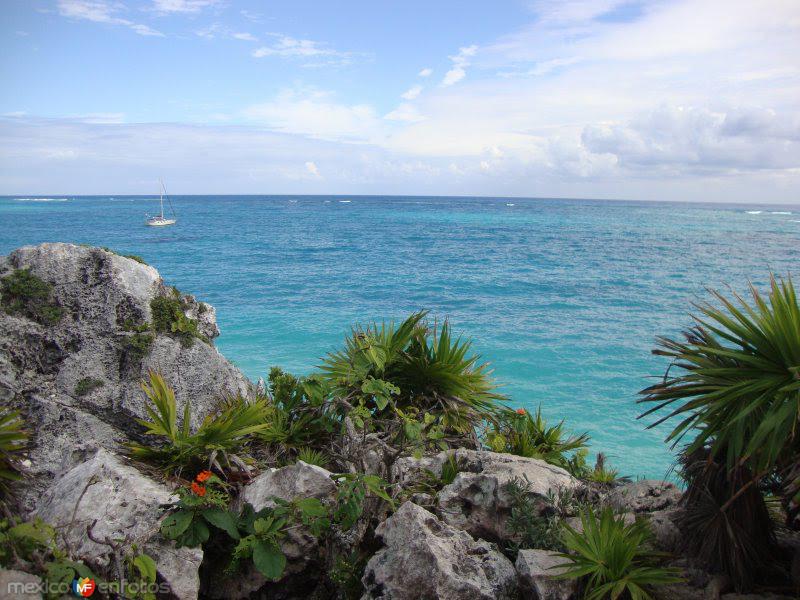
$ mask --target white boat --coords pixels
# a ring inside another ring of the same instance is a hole
[[[154,226],[159,227],[172,225],[176,223],[176,218],[169,219],[164,216],[164,209],[163,202],[166,191],[163,183],[160,179],[161,188],[160,197],[160,206],[161,210],[160,215],[149,217],[146,222],[148,226]],[[173,217],[174,215],[174,209],[173,212]],[[171,201],[170,206],[171,208]]]

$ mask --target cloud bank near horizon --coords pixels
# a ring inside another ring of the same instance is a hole
[[[242,60],[289,66],[291,75],[271,93],[248,94],[220,108],[182,121],[140,122],[116,105],[103,114],[48,116],[16,112],[0,117],[0,193],[146,193],[153,178],[166,177],[175,193],[352,193],[552,196],[800,203],[800,8],[792,1],[752,2],[707,0],[632,3],[615,0],[596,2],[539,0],[531,2],[525,24],[493,38],[465,40],[447,53],[409,66],[410,75],[397,82],[397,92],[385,96],[359,86],[335,85],[320,71],[381,69],[381,53],[351,50],[335,43],[276,32],[236,33],[235,24],[217,26],[212,43],[241,43]],[[187,18],[225,9],[223,2],[158,0],[137,15],[101,0],[58,0],[61,18],[131,29],[145,45],[158,38],[138,26],[169,36],[169,29],[144,19]],[[297,63],[298,59],[322,61],[314,65]]]

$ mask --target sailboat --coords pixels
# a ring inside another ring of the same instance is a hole
[[[148,226],[167,226],[175,224],[176,220],[175,218],[169,219],[164,217],[164,209],[163,202],[166,192],[163,181],[159,180],[161,186],[160,199],[160,205],[161,211],[159,215],[148,218],[146,222]],[[174,218],[174,211],[170,201],[170,205]]]

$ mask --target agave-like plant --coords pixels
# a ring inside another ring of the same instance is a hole
[[[695,317],[697,325],[684,333],[685,342],[659,337],[659,347],[653,353],[670,358],[679,373],[673,376],[669,369],[662,381],[642,391],[644,397],[640,402],[654,403],[640,418],[665,408],[671,409],[649,427],[674,418],[681,419],[666,439],[676,445],[688,435],[693,435],[684,452],[688,456],[708,446],[712,460],[722,462],[732,471],[745,465],[753,477],[742,485],[753,486],[769,474],[784,479],[790,520],[796,519],[800,505],[800,430],[800,308],[791,279],[781,280],[771,277],[769,296],[767,300],[751,285],[752,305],[737,294],[733,295],[739,306],[718,292],[711,292],[723,307],[718,308],[706,303],[695,305],[701,315]]]
[[[565,431],[565,424],[563,420],[554,425],[548,425],[541,413],[541,406],[534,415],[523,409],[516,411],[507,411],[497,423],[492,425],[486,436],[487,443],[493,451],[513,454],[529,458],[538,458],[559,466],[567,467],[570,453],[586,448],[589,438],[589,434],[568,435]]]
[[[557,577],[564,579],[579,579],[583,582],[586,600],[597,600],[627,598],[634,600],[651,600],[649,589],[655,586],[681,582],[678,569],[658,566],[659,554],[649,549],[649,542],[652,536],[648,524],[640,519],[627,525],[624,516],[616,515],[611,507],[606,507],[597,515],[591,508],[581,512],[582,533],[565,523],[563,527],[562,538],[567,551],[558,555],[569,561]]]
[[[655,404],[641,416],[645,417],[665,408],[670,410],[650,427],[671,419],[681,419],[666,439],[674,445],[685,443],[680,456],[681,473],[688,485],[683,501],[685,508],[683,521],[688,549],[714,570],[724,571],[740,591],[767,577],[773,560],[774,528],[762,495],[763,489],[781,490],[788,524],[797,528],[800,503],[800,309],[791,279],[779,280],[772,276],[767,300],[751,285],[751,304],[734,292],[732,301],[716,291],[711,294],[721,303],[720,309],[707,303],[697,305],[696,325],[684,333],[684,342],[661,337],[655,353],[673,360],[662,381],[642,391],[642,402]]]
[[[144,406],[151,420],[139,419],[138,423],[146,428],[145,434],[161,438],[159,445],[150,446],[133,442],[128,444],[132,456],[156,463],[170,470],[178,471],[191,465],[197,466],[203,464],[222,472],[233,467],[241,470],[246,468],[244,462],[237,454],[251,436],[268,427],[265,420],[269,407],[263,399],[252,402],[242,398],[233,398],[223,402],[221,408],[216,414],[207,416],[195,432],[191,432],[191,411],[189,401],[184,407],[182,425],[177,424],[177,409],[174,391],[159,373],[150,372],[149,382],[142,382],[142,388],[148,400]]]
[[[329,354],[321,367],[322,372],[331,383],[333,393],[344,398],[358,396],[368,389],[376,389],[376,381],[384,393],[376,404],[379,412],[386,409],[386,400],[390,395],[397,408],[404,409],[410,407],[443,416],[445,425],[459,431],[466,431],[479,421],[496,416],[504,409],[500,403],[506,398],[497,392],[487,363],[480,363],[480,357],[471,352],[471,342],[453,337],[447,321],[441,327],[429,326],[425,319],[427,312],[421,311],[411,315],[398,326],[393,323],[372,324],[366,327],[355,327],[342,350]]]

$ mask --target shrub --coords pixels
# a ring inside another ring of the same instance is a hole
[[[18,412],[5,410],[0,412],[0,503],[4,503],[10,492],[9,483],[21,479],[19,462],[25,452],[28,436],[24,429],[23,423]]]
[[[105,382],[90,377],[86,377],[77,382],[74,392],[77,397],[82,397],[103,386]]]
[[[511,542],[506,550],[514,559],[520,549],[532,548],[563,551],[564,548],[560,533],[561,523],[577,506],[577,502],[571,492],[559,490],[557,494],[551,491],[547,498],[547,509],[543,511],[541,501],[531,491],[531,483],[525,479],[515,478],[504,485],[504,491],[510,498],[511,513],[505,524],[511,536]]]
[[[569,470],[570,466],[570,457],[567,453],[585,450],[589,437],[587,433],[571,436],[565,434],[563,420],[554,426],[549,426],[542,416],[540,407],[534,416],[524,409],[519,409],[515,412],[507,411],[490,427],[486,437],[486,442],[492,451],[508,453],[529,458],[538,458]]]
[[[151,303],[153,330],[157,332],[177,334],[185,346],[191,346],[195,338],[200,339],[207,343],[209,340],[199,332],[197,321],[186,316],[184,310],[184,305],[180,297],[180,293],[173,288],[173,294],[169,296],[160,296],[153,299]]]
[[[627,525],[623,516],[616,516],[610,507],[605,507],[598,516],[591,508],[581,512],[582,534],[565,523],[562,534],[566,552],[558,554],[569,562],[560,578],[579,578],[584,583],[586,592],[585,597],[589,600],[628,598],[635,600],[650,600],[648,589],[652,586],[681,582],[677,570],[658,566],[659,554],[650,550],[648,545],[651,535],[648,524],[640,520]]]
[[[122,338],[122,345],[123,351],[128,360],[135,364],[140,363],[144,357],[148,354],[154,340],[154,334],[143,332],[137,332],[132,335]]]
[[[665,408],[670,410],[649,427],[674,418],[681,419],[666,439],[675,445],[694,435],[682,451],[681,461],[688,486],[684,501],[688,520],[700,537],[691,545],[705,563],[722,568],[740,589],[747,586],[770,559],[768,549],[772,544],[773,529],[758,489],[763,486],[782,491],[788,524],[800,527],[800,432],[796,429],[800,414],[800,311],[791,279],[779,281],[772,277],[767,301],[751,286],[752,304],[735,293],[733,302],[717,292],[711,292],[723,308],[706,303],[696,305],[700,315],[694,317],[697,325],[684,332],[683,342],[661,337],[654,354],[668,357],[672,362],[662,381],[642,391],[644,402],[655,404],[641,416],[645,417]],[[679,371],[675,376],[670,373],[673,366]]]
[[[311,465],[313,465],[325,468],[329,465],[330,459],[324,452],[308,448],[303,448],[298,452],[297,459]]]
[[[244,447],[250,437],[266,427],[265,420],[268,408],[264,401],[249,402],[242,398],[231,399],[217,414],[206,417],[195,433],[190,432],[191,411],[189,401],[185,403],[182,426],[177,426],[177,410],[174,392],[166,383],[160,374],[151,371],[149,384],[143,381],[142,386],[147,398],[145,408],[152,420],[136,420],[146,428],[146,434],[161,437],[159,446],[149,446],[136,443],[129,443],[131,454],[135,457],[156,463],[171,471],[175,470],[179,472],[185,467],[211,465],[221,472],[244,465],[237,453]]]
[[[453,338],[447,321],[439,329],[424,322],[426,312],[416,312],[396,327],[394,323],[354,328],[343,349],[328,355],[321,368],[338,397],[351,399],[351,404],[361,404],[375,416],[398,409],[408,414],[427,414],[436,417],[447,431],[472,435],[473,427],[487,418],[493,418],[502,408],[499,402],[506,398],[497,392],[487,364],[479,362],[479,356],[472,354],[470,342]]]
[[[270,446],[282,461],[291,460],[301,450],[312,451],[326,446],[338,423],[327,408],[328,388],[318,376],[298,378],[274,366],[270,371],[268,379],[271,400],[265,418],[265,426],[258,434],[258,438]]]
[[[51,325],[57,323],[62,317],[64,312],[62,308],[58,306],[52,298],[53,285],[32,274],[29,269],[16,269],[9,275],[0,280],[0,291],[2,295],[2,304],[6,311],[13,314],[21,314],[44,325]]]

